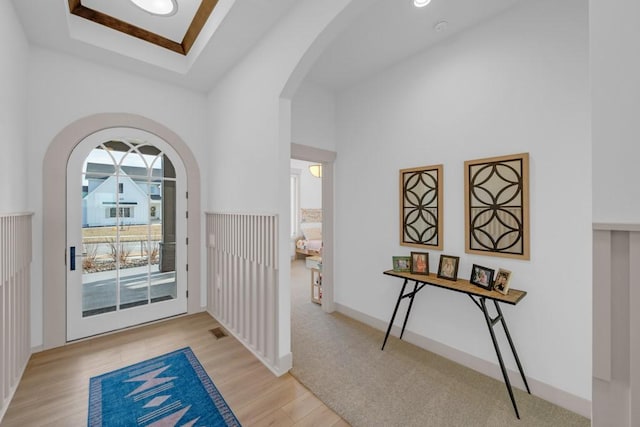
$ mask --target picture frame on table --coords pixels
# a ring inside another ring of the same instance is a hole
[[[493,289],[498,292],[504,295],[508,294],[512,273],[511,271],[501,268],[500,268],[496,274],[495,280],[493,285]]]
[[[437,277],[440,278],[455,281],[457,280],[458,269],[459,263],[459,257],[455,256],[447,255],[440,255]]]
[[[429,254],[426,252],[411,252],[411,273],[414,274],[429,275]]]
[[[393,271],[398,272],[411,272],[411,257],[409,256],[394,256],[392,257],[393,265]]]
[[[471,273],[470,278],[470,283],[485,289],[489,290],[493,290],[493,279],[495,272],[495,270],[475,264],[473,264]]]

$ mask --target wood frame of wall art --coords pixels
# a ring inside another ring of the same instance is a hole
[[[442,251],[443,240],[443,165],[436,165],[404,169],[399,170],[400,198],[400,245],[421,248],[429,248]]]
[[[529,200],[529,153],[521,153],[512,155],[465,161],[464,175],[465,189],[465,253],[485,255],[530,260]]]

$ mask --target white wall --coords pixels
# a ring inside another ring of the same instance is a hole
[[[409,254],[410,248],[398,245],[398,169],[444,163],[444,253],[461,256],[459,277],[468,278],[472,263],[513,270],[512,287],[529,292],[520,305],[503,309],[528,377],[577,397],[587,408],[591,397],[591,164],[588,70],[588,12],[585,0],[545,0],[524,3],[431,49],[338,96],[337,107],[338,157],[336,163],[336,303],[387,323],[402,282],[382,275],[382,271],[391,268],[391,255]],[[531,261],[524,261],[464,254],[463,161],[522,152],[530,152],[531,236]],[[409,331],[497,365],[496,356],[480,313],[467,297],[431,287],[419,294],[407,327]],[[440,252],[430,251],[431,270],[436,269]],[[367,171],[366,177],[355,176],[353,170]],[[515,370],[515,365],[508,356],[507,365]]]
[[[300,170],[300,209],[317,209],[322,208],[322,181],[320,178],[312,176],[309,170],[309,166],[315,163],[298,160],[291,160],[291,168]]]
[[[333,0],[326,2],[300,0],[246,57],[223,78],[209,95],[209,133],[211,137],[209,210],[214,212],[277,213],[280,220],[278,294],[278,355],[283,365],[290,363],[290,346],[289,229],[289,192],[291,125],[291,96],[304,75],[304,68],[310,66],[312,56],[316,56],[337,32],[345,17],[367,2],[363,0]]]
[[[0,132],[1,136],[0,141],[0,170],[2,174],[0,181],[0,213],[24,212],[28,209],[27,197],[28,191],[27,184],[29,180],[27,164],[26,124],[27,110],[26,89],[29,46],[11,2],[0,2],[0,37],[3,41],[3,47],[0,51]]]
[[[593,208],[594,222],[611,223],[640,223],[640,187],[637,173],[640,156],[640,144],[638,140],[640,133],[640,122],[637,117],[640,110],[640,57],[636,54],[640,49],[640,26],[637,21],[640,14],[640,3],[623,0],[615,0],[603,2],[591,0],[589,4],[590,10],[590,50],[592,97],[593,179]]]
[[[318,85],[306,80],[297,90],[291,102],[291,126],[292,142],[299,144],[332,151],[336,151],[335,124],[335,97],[333,93]]]
[[[305,0],[299,2],[249,54],[221,80],[210,94],[209,128],[213,141],[211,159],[216,166],[213,171],[212,185],[209,190],[211,208],[220,211],[248,211],[275,212],[282,208],[281,200],[275,196],[287,188],[288,174],[283,174],[289,167],[290,142],[305,143],[294,140],[293,129],[287,138],[280,138],[280,121],[284,115],[293,115],[291,103],[285,102],[282,112],[280,102],[281,96],[292,74],[315,39],[350,1],[344,0],[321,3]],[[307,131],[309,120],[295,132],[305,140],[316,133]],[[313,96],[317,99],[322,96],[316,91]]]
[[[154,81],[39,48],[32,48],[29,71],[29,123],[28,140],[29,150],[28,185],[29,205],[36,213],[34,220],[34,257],[32,277],[32,345],[36,347],[42,344],[42,294],[42,220],[46,212],[42,205],[42,162],[50,142],[64,128],[77,119],[98,113],[111,112],[138,114],[161,123],[176,133],[187,143],[197,159],[207,159],[207,148],[205,120],[206,100],[205,96],[185,89]],[[203,183],[207,181],[208,165],[204,162],[199,165]]]

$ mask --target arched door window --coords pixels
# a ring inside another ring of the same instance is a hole
[[[176,212],[181,203],[178,197],[180,180],[172,158],[177,158],[168,145],[156,137],[138,130],[123,131],[124,137],[113,138],[106,135],[93,135],[75,148],[68,164],[68,219],[67,228],[71,262],[67,278],[68,306],[68,339],[74,339],[186,312],[186,285],[181,281],[175,264],[180,257],[176,239],[183,228]],[[80,178],[82,191],[78,193],[78,178]]]

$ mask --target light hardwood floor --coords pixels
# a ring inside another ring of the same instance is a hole
[[[232,336],[216,339],[210,331],[219,325],[208,313],[199,313],[76,343],[32,355],[15,395],[1,424],[2,427],[17,426],[58,426],[73,427],[86,425],[88,405],[89,378],[187,346],[191,348],[243,426],[348,426],[348,424],[326,406],[289,374],[276,377]]]

